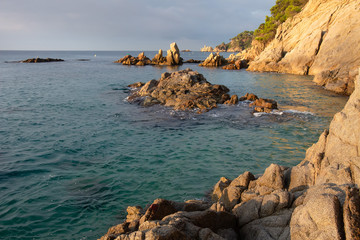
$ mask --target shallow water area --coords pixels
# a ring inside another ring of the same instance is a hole
[[[95,239],[104,234],[109,226],[119,223],[125,216],[125,210],[128,205],[145,205],[160,197],[180,201],[191,199],[202,199],[207,191],[223,176],[233,178],[247,170],[259,175],[271,162],[291,166],[300,162],[305,157],[305,150],[315,142],[322,131],[327,128],[332,116],[344,106],[347,98],[328,92],[313,84],[310,77],[281,74],[250,73],[244,70],[236,71],[199,67],[195,64],[185,64],[179,67],[125,66],[112,62],[128,54],[135,56],[140,52],[93,52],[0,51],[0,239]],[[217,108],[200,115],[193,111],[185,112],[177,111],[161,106],[146,108],[124,101],[128,95],[127,85],[139,81],[146,82],[152,79],[159,79],[162,72],[191,68],[201,73],[213,84],[224,84],[231,90],[230,94],[242,96],[247,92],[256,93],[259,97],[276,99],[280,110],[271,114],[254,114],[246,102],[231,106],[221,105]],[[37,57],[63,58],[65,62],[39,63],[17,63],[11,62]],[[205,59],[209,53],[191,52],[180,54],[185,59]],[[157,52],[145,52],[151,59]]]

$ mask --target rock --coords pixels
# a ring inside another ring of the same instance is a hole
[[[202,240],[225,240],[225,239],[218,235],[214,233],[214,232],[207,228],[206,228],[199,230],[199,239]]]
[[[176,110],[185,110],[200,109],[200,111],[207,111],[216,107],[218,103],[223,103],[223,95],[228,93],[229,89],[222,85],[213,85],[206,81],[202,74],[199,73],[190,69],[187,69],[171,73],[163,73],[159,81],[152,80],[144,85],[140,90],[134,92],[128,97],[128,101],[132,102],[136,102],[140,101],[140,104],[145,101],[153,103],[155,100],[160,104],[174,108]],[[151,99],[147,99],[144,97],[151,97]]]
[[[239,102],[238,97],[237,95],[232,95],[230,99],[224,102],[224,104],[233,105],[237,104]]]
[[[203,49],[202,47],[200,51],[203,52],[213,52],[213,48],[209,46],[204,45]]]
[[[127,222],[137,221],[140,220],[141,217],[143,213],[143,209],[139,206],[128,206],[126,211],[127,211],[126,223]]]
[[[136,82],[136,83],[128,85],[127,87],[135,89],[140,88],[140,87],[144,86],[144,83],[140,82]]]
[[[272,164],[265,170],[264,174],[255,181],[255,185],[256,186],[252,187],[258,190],[260,187],[264,187],[275,190],[279,190],[284,189],[284,168],[276,164]]]
[[[307,195],[303,205],[296,207],[291,217],[290,228],[291,239],[344,239],[342,228],[342,217],[339,199],[335,194],[327,194],[322,191],[316,191]]]
[[[180,51],[182,52],[191,52],[191,50],[187,49],[183,50]]]
[[[230,184],[231,182],[232,181],[224,177],[221,177],[219,181],[218,181],[214,187],[213,191],[211,195],[211,199],[215,202],[219,200],[221,197],[225,188],[227,188]]]
[[[151,64],[151,63],[150,59],[145,56],[144,53],[144,52],[140,53],[137,58],[130,55],[127,55],[120,59],[116,61],[113,62],[115,63],[120,63],[124,65],[132,65],[143,66]]]
[[[239,233],[239,238],[245,240],[262,240],[267,239],[286,240],[290,240],[290,229],[289,224],[292,214],[293,209],[284,209],[272,215],[263,218],[257,219],[247,224],[240,228]]]
[[[199,60],[190,59],[184,62],[185,63],[201,63],[201,61]]]
[[[248,70],[253,71],[268,71],[307,75],[315,75],[314,81],[328,89],[339,93],[350,94],[354,89],[354,81],[358,73],[357,69],[360,64],[360,45],[358,42],[360,35],[360,16],[358,12],[360,5],[359,1],[352,1],[342,2],[337,0],[321,1],[312,0],[308,2],[300,13],[289,19],[279,26],[274,40],[251,62]]]
[[[172,203],[172,202],[169,201],[164,199],[156,199],[150,206],[147,210],[145,214],[141,217],[140,222],[140,226],[143,222],[147,221],[154,220],[160,220],[166,216],[172,214],[176,212],[176,210]]]
[[[210,55],[198,66],[209,67],[219,67],[224,65],[228,62],[224,58],[217,53],[216,54],[210,53]]]
[[[245,93],[247,94],[239,98],[239,101],[243,101],[247,100],[250,101],[254,101],[258,99],[258,98],[255,94],[249,93],[251,94],[247,93]]]
[[[65,60],[61,59],[47,58],[40,58],[36,57],[38,58],[33,58],[20,61],[22,63],[36,63],[51,62],[61,62]]]
[[[232,212],[237,218],[238,225],[240,228],[246,224],[260,218],[263,218],[271,215],[283,209],[290,208],[292,201],[292,196],[289,192],[282,190],[273,191],[271,194],[259,195],[247,201],[242,202],[238,204],[233,208]]]
[[[269,113],[270,112],[274,109],[277,109],[277,103],[276,101],[271,99],[266,99],[261,98],[257,99],[249,105],[250,107],[254,106],[254,110],[257,112],[265,112]]]
[[[236,66],[234,65],[236,64],[230,64],[223,66],[222,69],[229,70],[238,70]]]
[[[234,206],[237,205],[240,201],[242,192],[247,189],[250,182],[250,181],[255,179],[255,178],[250,172],[246,172],[234,179],[230,184],[230,185],[223,190],[220,196],[219,202],[221,202],[226,210],[231,211]]]
[[[155,240],[168,239],[191,240],[188,237],[176,228],[172,226],[166,225],[162,226],[150,229],[149,231],[145,232],[145,239],[148,240]]]
[[[156,65],[158,65],[162,63],[166,62],[166,58],[164,56],[163,58],[163,53],[161,48],[158,52],[158,54],[156,54],[152,60],[152,63]]]
[[[166,65],[170,66],[177,65],[181,65],[182,63],[182,59],[180,56],[180,52],[178,47],[176,43],[174,42],[170,44],[170,48],[167,52],[167,56],[165,57],[163,57],[161,48],[158,53],[158,54],[155,55],[151,62],[152,64],[157,65]]]
[[[346,198],[345,202],[343,206],[344,226],[346,237],[346,239],[360,240],[360,198],[359,189],[355,188],[349,188],[347,192],[346,193]]]

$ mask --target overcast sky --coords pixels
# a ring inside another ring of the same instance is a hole
[[[147,0],[0,0],[0,50],[150,50],[167,49],[170,43],[176,41],[180,49],[199,50],[204,44],[214,46],[223,42],[228,42],[230,38],[245,30],[255,30],[264,20],[266,15],[270,14],[269,9],[275,4],[275,0]]]

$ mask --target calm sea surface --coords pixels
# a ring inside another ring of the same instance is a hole
[[[344,106],[347,98],[332,94],[313,84],[310,77],[281,74],[267,74],[202,68],[192,64],[186,64],[177,68],[148,66],[140,67],[119,65],[112,62],[127,54],[136,55],[140,52],[92,52],[0,51],[0,239],[95,239],[106,233],[109,226],[119,223],[125,216],[125,210],[128,205],[146,205],[156,198],[164,198],[180,201],[203,198],[205,193],[223,176],[233,178],[247,170],[259,175],[271,162],[291,166],[300,162],[304,157],[306,149],[317,141],[319,135],[328,125],[332,116]],[[202,73],[212,84],[224,84],[235,94],[241,96],[248,92],[277,100],[280,108],[280,113],[254,116],[250,108],[241,103],[236,106],[221,106],[202,115],[190,112],[177,112],[162,106],[146,108],[130,104],[123,100],[128,96],[127,84],[160,78],[161,73],[179,70],[189,68]],[[31,64],[10,62],[35,57],[63,58],[65,62]],[[181,54],[185,60],[192,58],[204,60],[209,53],[191,52]],[[157,52],[144,52],[151,59]]]

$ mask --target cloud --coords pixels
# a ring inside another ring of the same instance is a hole
[[[163,0],[106,0],[102,1],[94,0],[65,0],[59,1],[37,0],[2,0],[2,5],[0,9],[0,35],[5,37],[0,40],[0,48],[5,49],[45,49],[80,49],[129,50],[134,49],[155,50],[161,48],[167,48],[170,42],[177,41],[180,47],[198,50],[205,44],[215,45],[229,39],[244,30],[253,30],[262,22],[265,16],[269,14],[269,8],[275,3],[271,1],[255,0],[251,1],[239,0],[200,0],[196,1],[190,0],[177,1]],[[28,41],[19,41],[19,39],[28,39]]]

